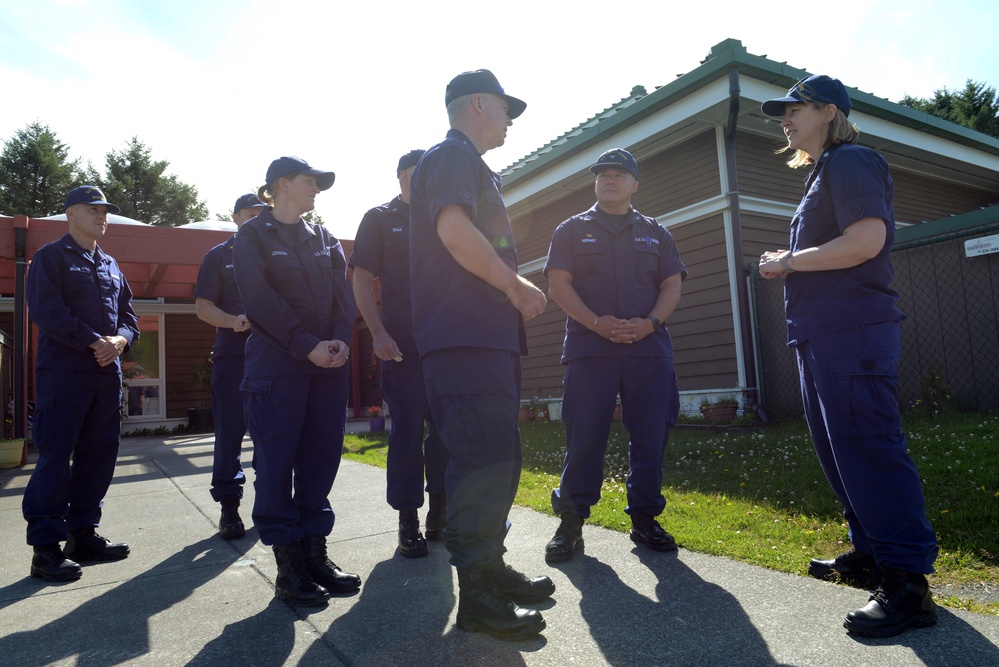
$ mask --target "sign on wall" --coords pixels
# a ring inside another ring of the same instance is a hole
[[[999,252],[999,234],[964,241],[965,243],[965,253],[967,258],[995,253]]]

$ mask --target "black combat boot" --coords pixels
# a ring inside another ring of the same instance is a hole
[[[129,545],[122,543],[113,543],[96,533],[94,527],[87,527],[69,532],[64,551],[66,558],[79,562],[88,561],[114,561],[126,558],[130,552]]]
[[[275,584],[275,597],[299,606],[316,606],[325,603],[329,597],[327,589],[317,583],[308,575],[300,546],[298,542],[288,544],[272,546],[278,567],[278,572]]]
[[[850,633],[866,637],[890,637],[899,634],[909,627],[919,628],[933,626],[936,622],[936,611],[926,578],[923,574],[884,568],[881,583],[866,606],[847,615],[844,626]]]
[[[66,558],[58,543],[43,545],[34,545],[30,571],[30,576],[48,581],[59,582],[72,581],[80,579],[82,575],[82,567],[76,562]]]
[[[398,532],[399,550],[402,555],[409,558],[423,557],[428,554],[427,543],[419,529],[419,516],[417,510],[399,511],[399,523]]]
[[[630,534],[631,539],[637,544],[643,544],[656,551],[674,551],[678,548],[673,536],[666,532],[652,515],[644,513],[637,513],[632,516],[632,530]]]
[[[873,586],[880,577],[880,569],[872,555],[861,553],[852,548],[830,560],[812,559],[809,564],[808,569],[809,575],[815,578],[828,581],[847,580],[855,581],[863,585]]]
[[[488,566],[477,566],[469,568],[458,568],[459,598],[456,624],[458,628],[470,632],[484,631],[497,639],[515,641],[531,639],[538,635],[546,626],[544,619],[537,610],[519,607],[501,593],[494,582]]]
[[[326,540],[325,536],[311,536],[303,539],[300,543],[303,552],[307,575],[314,581],[324,587],[332,594],[343,594],[353,592],[361,586],[361,579],[358,575],[344,572],[328,558]]]
[[[245,536],[245,528],[238,511],[240,504],[240,498],[226,498],[221,501],[221,515],[219,523],[219,534],[225,539],[236,539]]]
[[[442,531],[446,524],[447,512],[446,493],[431,493],[429,496],[429,507],[426,519],[426,529],[425,536],[427,541],[442,541]]]
[[[555,591],[555,585],[549,577],[545,576],[530,578],[505,563],[501,557],[487,566],[496,586],[503,595],[513,602],[519,605],[538,603],[550,598]]]
[[[576,550],[582,550],[584,546],[582,531],[584,520],[582,516],[571,513],[563,513],[561,517],[561,521],[553,538],[547,543],[545,551],[545,558],[547,562],[559,562],[566,561],[572,558]]]

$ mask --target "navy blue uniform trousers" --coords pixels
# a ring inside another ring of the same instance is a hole
[[[241,452],[242,442],[247,430],[244,415],[243,400],[240,386],[243,376],[243,355],[228,355],[213,359],[212,400],[215,441],[211,495],[216,502],[232,498],[241,499],[245,477],[241,464]]]
[[[41,368],[36,371],[36,406],[32,430],[34,443],[38,451],[38,461],[23,494],[22,509],[27,523],[27,544],[42,545],[64,541],[70,531],[99,526],[102,502],[112,480],[120,443],[121,403],[121,374],[113,372],[61,372]]]
[[[382,361],[381,385],[383,394],[391,415],[391,429],[388,442],[387,463],[387,500],[390,506],[399,511],[415,510],[424,504],[424,470],[427,493],[445,493],[445,473],[448,463],[449,455],[429,411],[421,361],[416,351],[405,355],[402,361]],[[425,440],[425,421],[427,428]]]
[[[804,407],[815,449],[827,479],[844,508],[844,516],[850,526],[850,539],[858,552],[873,555],[880,566],[912,572],[931,573],[937,553],[935,534],[927,519],[920,478],[908,451],[907,439],[902,431],[897,392],[897,367],[900,355],[900,327],[898,322],[886,322],[818,336],[796,346]]]
[[[604,477],[603,466],[617,394],[621,395],[623,423],[630,436],[629,451],[630,469],[627,480],[627,514],[644,513],[657,517],[665,509],[665,498],[662,493],[663,465],[670,424],[670,405],[678,399],[676,380],[671,360],[660,357],[587,357],[568,362],[565,377],[562,416],[567,432],[567,450],[559,488],[552,492],[552,506],[556,516],[567,512],[589,518],[591,506],[599,501]]]
[[[507,518],[519,484],[522,460],[520,435],[517,422],[521,374],[520,355],[509,351],[474,348],[449,348],[430,353],[423,358],[424,377],[431,411],[450,454],[446,475],[448,517],[443,536],[453,567],[466,568],[491,563],[505,553],[504,540],[508,527]]]
[[[243,383],[245,416],[254,445],[255,498],[252,517],[264,545],[289,544],[308,536],[328,536],[333,529],[335,516],[328,499],[341,460],[348,393],[348,366],[333,372],[265,378],[245,378]]]

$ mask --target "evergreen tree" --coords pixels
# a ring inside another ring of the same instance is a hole
[[[995,88],[986,86],[984,82],[975,82],[969,79],[962,91],[949,91],[946,87],[941,90],[935,90],[933,98],[921,99],[906,95],[899,103],[964,126],[990,136],[999,137],[999,103]]]
[[[36,121],[17,131],[4,145],[0,158],[0,211],[9,215],[23,214],[32,217],[44,217],[62,212],[67,192],[79,183],[78,160],[68,161],[68,149],[46,125]]]
[[[153,160],[151,150],[134,136],[123,151],[110,151],[106,156],[107,177],[99,181],[108,200],[119,206],[123,215],[139,221],[161,226],[176,226],[208,218],[208,209],[204,201],[199,201],[196,187],[182,182],[174,175],[163,176],[170,162]],[[92,167],[88,166],[88,174],[97,175]]]

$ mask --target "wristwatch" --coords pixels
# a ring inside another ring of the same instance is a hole
[[[789,251],[782,254],[779,258],[779,263],[783,270],[787,273],[792,273],[796,271],[789,266],[789,259],[794,253]]]
[[[653,331],[657,331],[661,328],[662,324],[658,319],[651,315],[649,315],[646,319],[650,320],[653,326]]]

